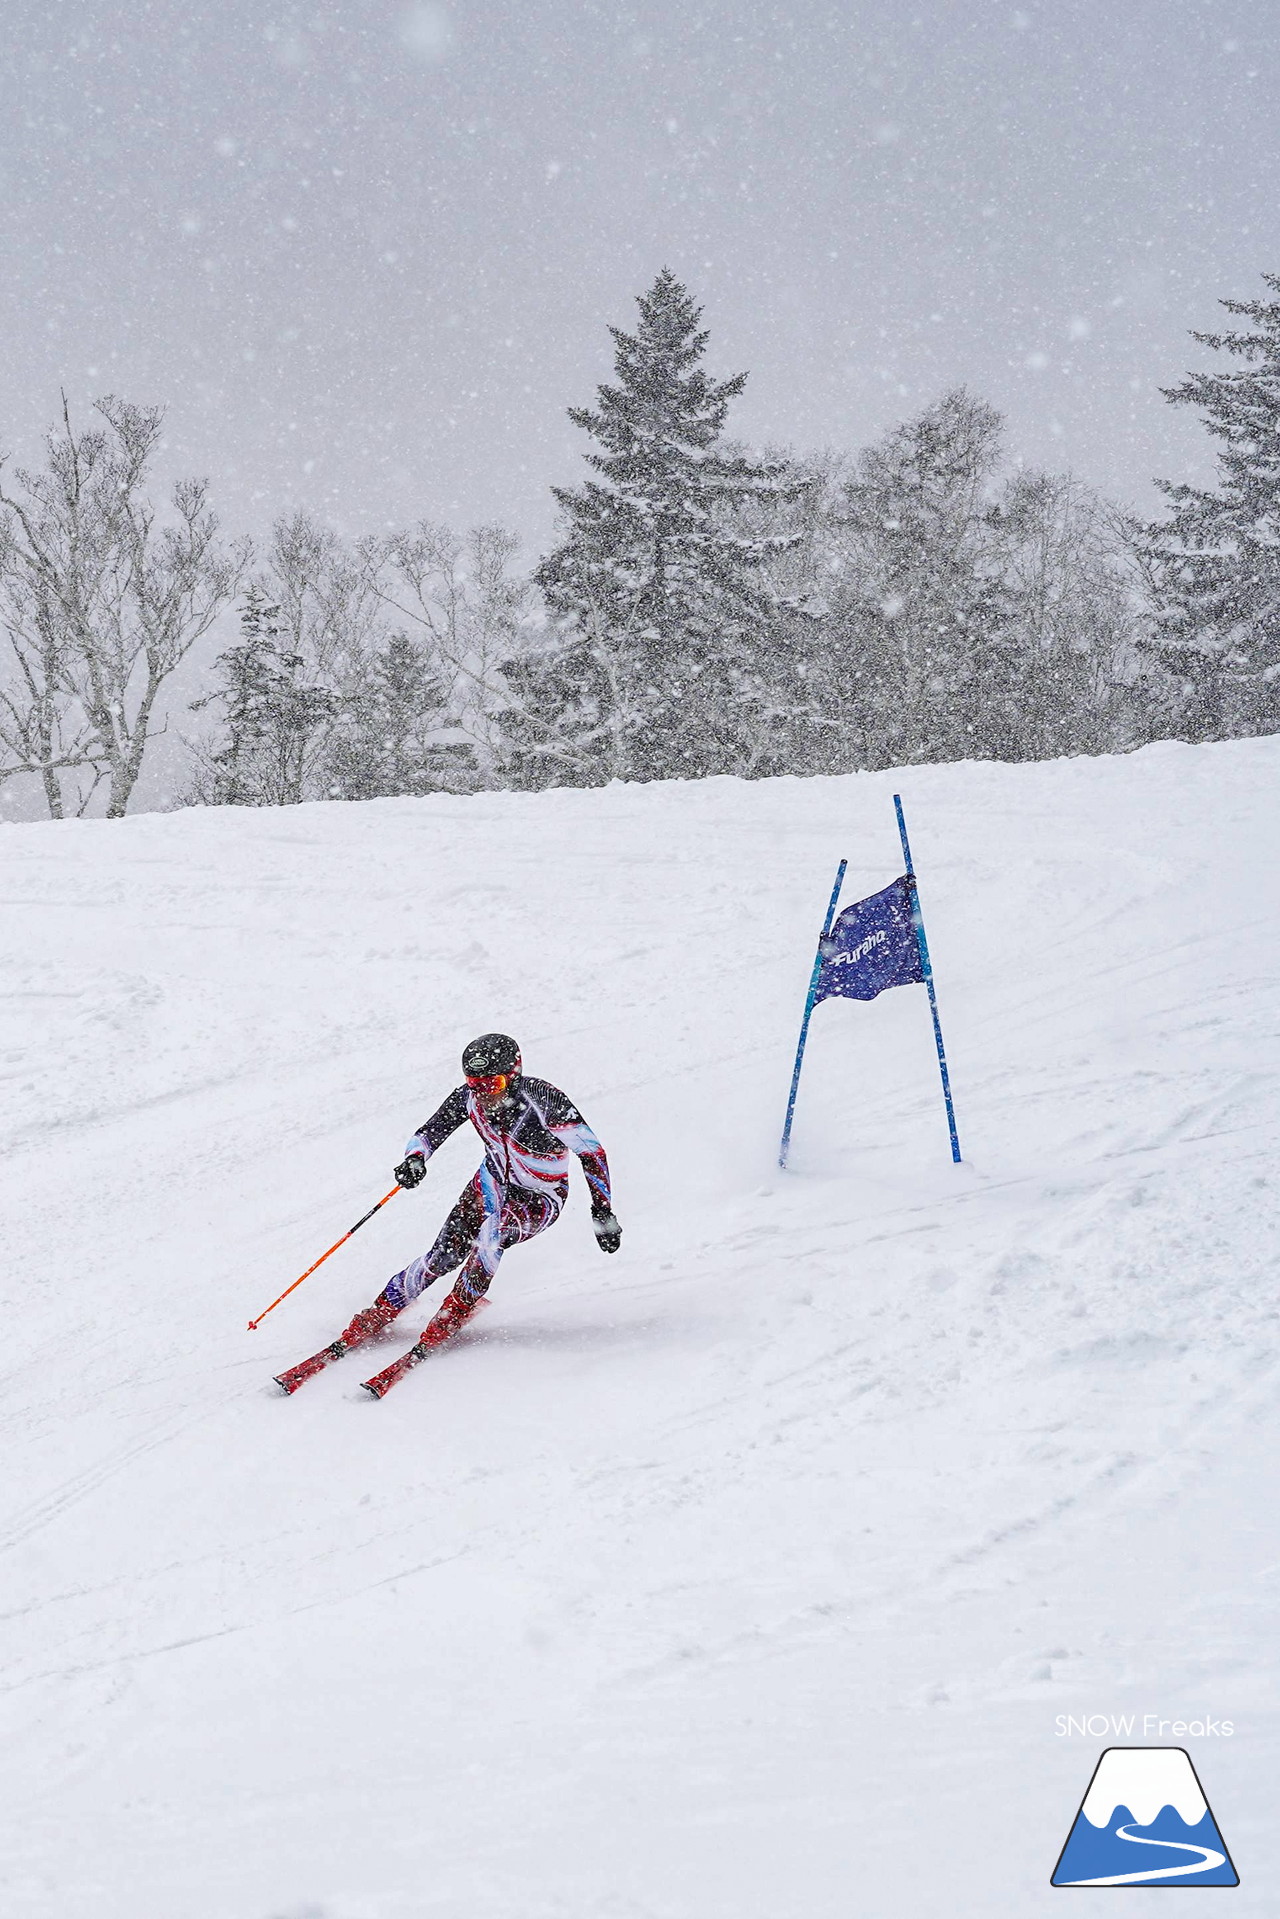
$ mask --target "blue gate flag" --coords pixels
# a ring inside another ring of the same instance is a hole
[[[811,1017],[817,1002],[837,996],[869,1001],[893,986],[924,982],[927,988],[953,1159],[958,1165],[961,1156],[934,982],[901,799],[893,795],[906,872],[881,892],[850,906],[835,917],[848,862],[840,861],[812,968],[794,1064],[778,1163],[782,1169],[787,1165],[797,1094]]]
[[[912,879],[904,875],[882,891],[843,909],[821,948],[822,960],[813,1003],[838,996],[868,1001],[891,987],[924,981],[921,952],[912,910]]]

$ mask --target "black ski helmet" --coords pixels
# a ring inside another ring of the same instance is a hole
[[[508,1035],[497,1033],[489,1033],[476,1038],[465,1047],[462,1056],[463,1073],[469,1078],[505,1074],[516,1077],[522,1068],[520,1050],[515,1040]]]

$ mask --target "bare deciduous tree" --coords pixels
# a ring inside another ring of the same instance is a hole
[[[367,550],[382,603],[427,639],[450,685],[449,706],[453,721],[473,751],[478,782],[486,787],[498,784],[503,750],[502,718],[512,702],[501,668],[523,650],[522,629],[532,594],[530,583],[510,570],[520,542],[514,534],[497,524],[472,528],[464,541],[450,530],[424,521]]]
[[[65,817],[69,795],[76,813],[84,812],[102,776],[89,757],[93,736],[82,711],[77,708],[63,658],[61,630],[46,592],[33,590],[17,571],[14,540],[8,520],[0,520],[0,619],[10,644],[10,674],[0,685],[0,779],[29,773],[40,779],[50,818]],[[75,775],[70,790],[64,775]]]
[[[1123,750],[1141,742],[1150,730],[1151,704],[1138,643],[1149,617],[1131,524],[1117,507],[1071,475],[1023,471],[1005,485],[992,531],[1019,636],[1017,724],[1007,733],[1004,757],[1023,759]]]
[[[246,554],[221,548],[204,481],[182,480],[175,487],[163,521],[147,495],[149,468],[161,430],[162,412],[108,396],[95,404],[104,426],[76,434],[64,398],[62,427],[48,435],[45,469],[16,472],[17,493],[0,492],[5,527],[3,612],[13,669],[5,685],[1,775],[38,770],[52,816],[65,810],[62,775],[80,769],[108,784],[107,817],[123,816],[142,766],[162,685],[231,599],[243,570]],[[75,810],[83,810],[87,798],[78,786]]]
[[[1004,476],[1001,417],[973,395],[951,392],[848,462],[830,455],[814,463],[815,490],[798,508],[802,543],[770,565],[774,585],[811,616],[809,626],[778,629],[773,674],[781,711],[778,737],[782,759],[767,770],[823,771],[975,756],[1015,760],[1124,749],[1150,736],[1151,702],[1137,645],[1147,613],[1130,530],[1118,509],[1069,475],[1017,471]]]
[[[340,685],[358,672],[375,640],[383,611],[370,564],[378,542],[361,542],[354,547],[303,511],[276,520],[265,559],[265,586],[278,611],[277,628],[283,650],[299,657],[308,670],[331,685]]]

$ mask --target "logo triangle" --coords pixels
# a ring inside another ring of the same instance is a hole
[[[1100,1757],[1051,1878],[1052,1886],[1237,1886],[1239,1879],[1187,1751],[1178,1747],[1106,1748]]]

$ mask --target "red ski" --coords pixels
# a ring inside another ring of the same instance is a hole
[[[285,1394],[291,1394],[303,1384],[348,1353],[384,1331],[396,1317],[400,1308],[379,1299],[369,1308],[357,1314],[336,1340],[312,1357],[304,1360],[275,1378]]]
[[[348,1349],[340,1338],[313,1356],[298,1363],[275,1378],[277,1382],[286,1394],[290,1394],[344,1355]]]
[[[454,1291],[446,1299],[417,1342],[382,1372],[362,1383],[363,1388],[379,1400],[410,1370],[459,1331],[479,1307],[487,1303],[483,1297],[467,1302],[460,1300]]]

